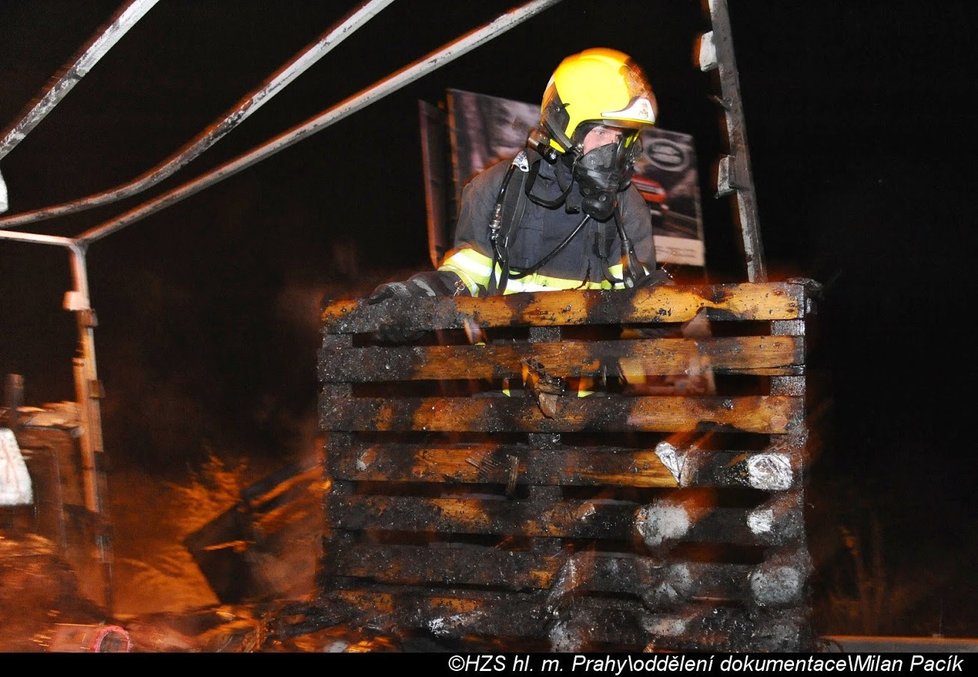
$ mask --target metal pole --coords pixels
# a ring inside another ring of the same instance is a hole
[[[99,401],[103,395],[101,384],[98,378],[94,342],[94,331],[97,321],[90,302],[84,246],[74,245],[70,247],[72,274],[75,288],[65,294],[65,309],[76,313],[79,335],[79,353],[74,359],[74,372],[76,388],[76,398],[79,405],[83,429],[81,437],[82,467],[85,505],[95,520],[95,534],[96,546],[103,573],[103,591],[107,608],[112,608],[112,562],[111,543],[105,514],[103,498],[103,471],[105,466],[100,405]]]
[[[0,159],[6,156],[71,90],[108,51],[156,4],[158,0],[132,0],[112,18],[103,32],[91,40],[82,54],[49,89],[43,97],[16,123],[9,130],[0,141]]]
[[[128,183],[82,199],[18,214],[0,219],[0,228],[7,228],[73,213],[118,201],[144,191],[156,185],[190,163],[249,117],[289,84],[394,0],[372,0],[365,3],[332,28],[254,91],[243,98],[221,119],[212,124],[175,154]]]
[[[71,90],[88,72],[144,14],[155,5],[158,0],[132,0],[113,17],[103,32],[88,43],[82,54],[49,89],[45,95],[16,123],[10,128],[0,141],[0,159],[6,156]],[[9,204],[7,187],[0,173],[0,214],[8,209]]]
[[[277,136],[270,141],[208,173],[134,209],[113,220],[101,224],[81,234],[78,239],[88,242],[93,242],[182,200],[259,162],[327,127],[461,56],[560,1],[556,0],[536,0],[503,15],[492,22],[463,36],[405,67],[397,72],[301,124]]]

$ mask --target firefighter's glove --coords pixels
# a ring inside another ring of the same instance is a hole
[[[417,283],[412,279],[402,282],[396,282],[384,283],[375,288],[366,301],[371,305],[382,303],[390,299],[397,299],[406,300],[435,295],[431,289]],[[389,343],[402,343],[415,341],[423,336],[424,332],[419,330],[412,330],[386,322],[376,333],[376,338],[381,341]]]

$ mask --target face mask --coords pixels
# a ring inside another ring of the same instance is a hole
[[[618,142],[598,147],[581,156],[573,166],[573,178],[578,182],[582,200],[581,209],[597,221],[604,221],[610,218],[617,203],[617,194],[629,185],[632,172],[633,155],[630,149],[625,149],[623,139]]]

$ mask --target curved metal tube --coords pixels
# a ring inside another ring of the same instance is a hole
[[[0,228],[9,228],[73,213],[114,202],[139,193],[161,182],[192,161],[222,138],[357,29],[390,4],[394,0],[371,0],[364,3],[321,36],[318,40],[265,81],[262,86],[246,96],[220,120],[211,125],[176,153],[130,182],[100,193],[62,204],[0,218]]]
[[[159,0],[132,0],[112,18],[103,32],[91,41],[82,54],[50,88],[44,96],[16,123],[9,130],[0,142],[0,159],[6,156],[71,90],[118,41],[133,26],[156,4]]]
[[[556,0],[536,0],[505,14],[481,28],[472,31],[405,67],[390,76],[301,124],[279,135],[253,150],[192,181],[170,191],[113,219],[82,233],[79,237],[80,241],[93,242],[182,200],[220,181],[233,175],[329,126],[477,47],[560,1]]]

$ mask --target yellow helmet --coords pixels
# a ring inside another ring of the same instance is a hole
[[[656,122],[657,104],[651,87],[641,68],[627,55],[617,50],[606,48],[592,48],[567,57],[560,63],[548,82],[541,106],[541,124],[550,139],[550,146],[560,152],[566,152],[582,140],[574,135],[585,122],[633,129],[637,131]]]

